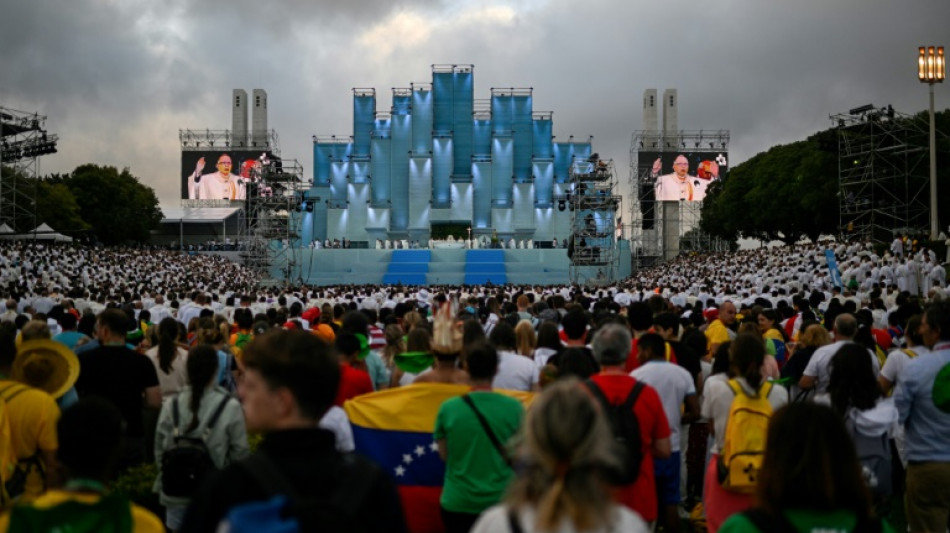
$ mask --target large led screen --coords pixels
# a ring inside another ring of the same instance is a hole
[[[638,197],[643,218],[643,228],[648,229],[653,227],[655,214],[654,205],[657,201],[698,202],[704,199],[709,188],[715,181],[725,179],[728,172],[728,153],[724,151],[667,152],[639,151],[638,156],[637,176],[639,184]]]
[[[190,200],[244,200],[247,195],[247,184],[260,180],[261,158],[264,154],[260,151],[208,150],[182,151],[182,198]],[[266,157],[273,158],[273,154],[266,154]]]
[[[728,169],[728,162],[726,152],[640,152],[638,159],[638,174],[642,182],[647,181],[653,188],[655,201],[702,201],[710,185],[718,179],[723,179]]]

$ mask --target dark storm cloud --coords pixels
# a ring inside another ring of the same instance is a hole
[[[881,0],[805,0],[779,3],[750,0],[636,2],[553,0],[513,0],[500,3],[366,0],[340,1],[284,0],[266,3],[248,0],[80,0],[68,2],[39,1],[7,2],[0,19],[0,105],[48,113],[51,127],[63,137],[60,152],[43,165],[48,171],[66,171],[89,159],[129,167],[156,188],[163,203],[175,203],[178,184],[178,128],[229,129],[231,88],[264,88],[269,94],[269,126],[278,131],[284,156],[299,159],[309,176],[312,167],[311,134],[351,134],[352,87],[377,87],[380,111],[388,111],[390,88],[429,80],[432,63],[474,63],[476,98],[488,98],[491,87],[534,87],[534,109],[553,111],[557,138],[594,136],[595,150],[614,160],[625,181],[632,132],[641,128],[641,100],[645,88],[678,88],[681,129],[730,129],[733,165],[775,144],[796,141],[831,125],[828,116],[868,102],[914,113],[927,106],[927,90],[915,78],[915,53],[917,44],[949,44],[950,1],[916,0],[901,3]],[[937,108],[950,104],[950,87],[937,87]]]

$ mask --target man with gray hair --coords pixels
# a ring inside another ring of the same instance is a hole
[[[632,338],[629,330],[624,324],[610,323],[597,330],[592,339],[592,347],[595,358],[601,366],[601,371],[585,382],[591,393],[603,403],[607,412],[612,411],[606,407],[625,405],[632,397],[634,401],[631,408],[637,420],[641,436],[642,459],[637,478],[631,483],[621,487],[614,494],[618,502],[637,512],[649,523],[658,519],[658,507],[653,462],[653,458],[667,458],[671,456],[670,429],[660,398],[656,391],[648,385],[637,386],[639,382],[625,372],[625,365],[630,349]]]
[[[836,317],[834,324],[834,343],[818,348],[814,353],[808,363],[799,382],[799,388],[806,390],[815,389],[816,394],[825,394],[830,380],[832,358],[844,344],[853,342],[858,330],[858,322],[854,315],[847,313],[842,313]],[[880,365],[875,354],[868,349],[869,357],[871,358],[875,376],[879,375]]]

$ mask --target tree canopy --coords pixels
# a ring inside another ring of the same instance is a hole
[[[126,169],[120,171],[113,167],[86,164],[78,167],[70,174],[54,174],[36,179],[30,178],[7,167],[3,168],[4,186],[8,189],[15,183],[19,201],[29,201],[30,210],[19,210],[12,219],[15,231],[27,231],[44,222],[57,231],[70,236],[112,244],[148,241],[151,229],[156,228],[162,217],[158,199],[153,189],[143,184]]]
[[[156,228],[162,217],[158,199],[153,189],[140,183],[138,179],[131,174],[127,167],[119,171],[114,167],[86,164],[76,168],[64,181],[75,198],[82,219],[89,224],[95,237],[104,244],[119,244],[127,242],[144,242],[148,240],[152,229]]]
[[[772,147],[768,151],[760,153],[733,168],[726,179],[711,184],[704,201],[700,225],[702,231],[729,241],[745,238],[792,243],[804,237],[815,240],[822,234],[837,234],[839,229],[839,183],[837,130],[829,129],[815,134],[805,140]],[[939,131],[950,131],[950,110],[936,114],[938,177],[946,177],[950,139]],[[950,200],[950,187],[940,187],[938,197],[942,206]],[[927,120],[923,115],[898,120]],[[950,213],[944,211],[942,220],[950,220]]]
[[[732,241],[740,237],[766,240],[781,240],[788,243],[807,237],[814,240],[822,233],[835,233],[838,223],[838,208],[836,195],[838,188],[836,144],[833,131],[825,131],[803,141],[777,146],[755,156],[732,169],[727,179],[716,183],[710,188],[704,203],[701,221],[701,230]]]

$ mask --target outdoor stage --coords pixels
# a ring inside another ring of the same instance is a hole
[[[578,283],[607,283],[615,281],[607,278],[607,273],[612,272],[622,278],[630,275],[629,251],[625,254],[628,260],[611,269],[604,265],[593,265],[575,269],[578,278],[572,281],[570,261],[565,248],[547,249],[456,249],[446,248],[401,250],[369,249],[321,249],[297,248],[287,255],[292,264],[288,272],[286,265],[273,265],[273,277],[316,285],[359,284],[402,284],[406,285],[473,284],[533,284],[540,285]]]

